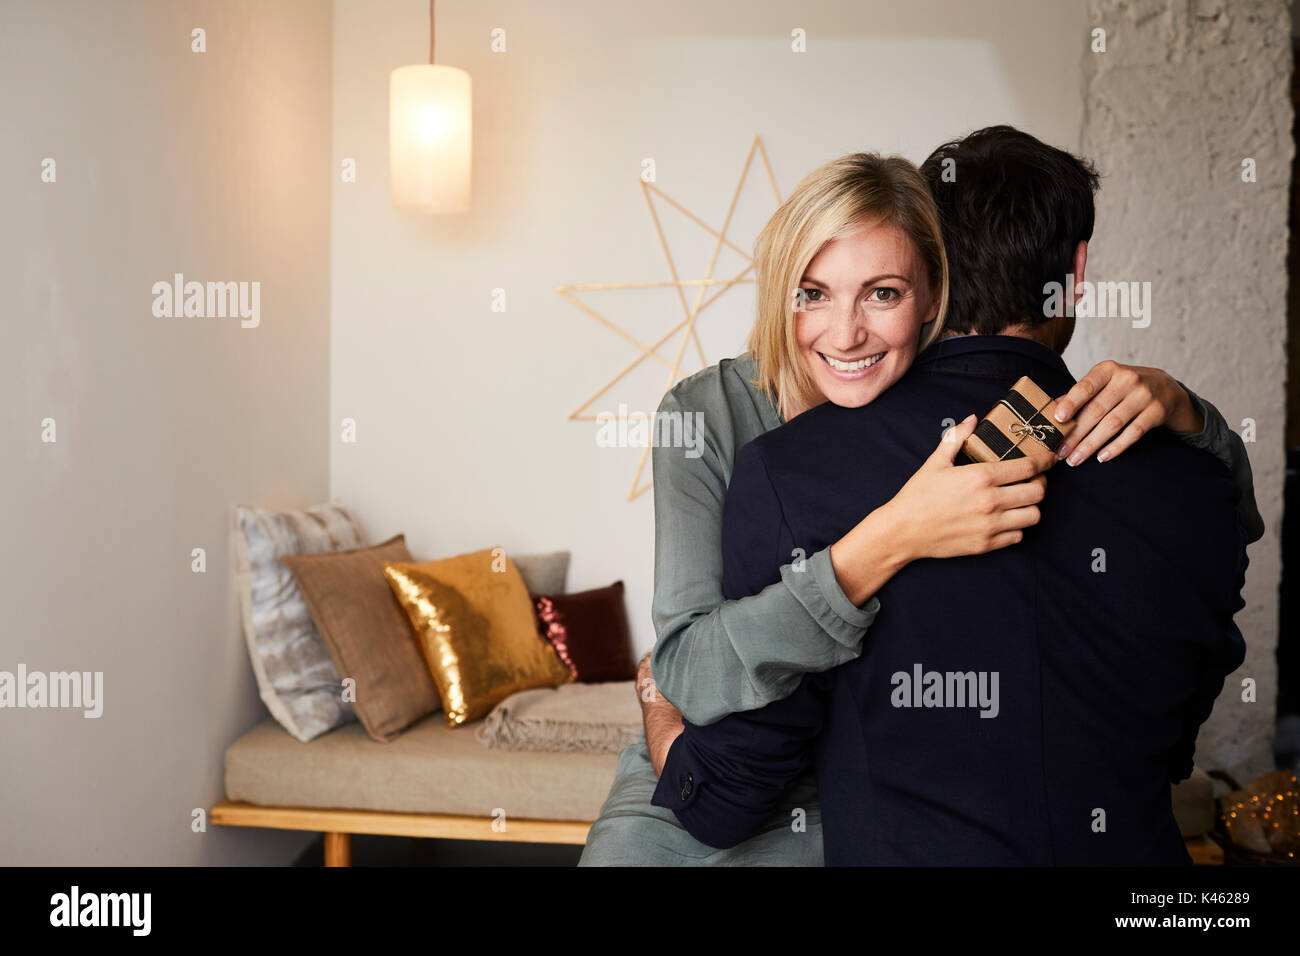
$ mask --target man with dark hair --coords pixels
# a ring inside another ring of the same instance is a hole
[[[998,334],[1014,316],[1031,325],[1044,325],[1051,316],[1044,313],[1045,287],[1076,274],[1081,280],[1087,253],[1079,247],[1092,239],[1095,215],[1094,198],[1100,180],[1090,163],[1009,126],[994,126],[938,147],[921,166],[939,211],[951,275],[947,329],[957,333]],[[1053,326],[1064,341],[1047,343],[1058,352],[1063,351],[1074,328],[1072,320]]]
[[[1158,428],[1115,461],[1052,470],[1048,504],[1018,545],[978,556],[916,562],[897,573],[879,593],[880,609],[862,657],[827,673],[807,676],[790,698],[704,726],[686,724],[667,752],[654,804],[671,809],[690,834],[710,846],[734,846],[767,819],[788,785],[815,764],[827,864],[1170,865],[1189,861],[1171,809],[1170,784],[1190,775],[1197,732],[1245,648],[1232,617],[1240,607],[1248,534],[1236,510],[1241,491],[1223,465]],[[995,127],[942,147],[923,166],[940,207],[952,274],[951,334],[922,354],[901,381],[865,407],[820,405],[750,443],[738,456],[724,511],[724,591],[733,600],[772,584],[793,552],[812,553],[836,540],[864,514],[890,500],[932,450],[942,424],[991,409],[1024,374],[1054,397],[1075,385],[1059,354],[1071,336],[1073,318],[1044,306],[1044,285],[1083,275],[1097,179],[1089,165],[1009,127]]]

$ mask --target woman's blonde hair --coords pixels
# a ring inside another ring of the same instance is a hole
[[[931,290],[939,293],[937,317],[922,328],[918,350],[923,350],[940,336],[948,303],[948,268],[938,215],[927,184],[914,164],[901,157],[857,152],[826,163],[807,176],[777,210],[760,233],[755,244],[755,264],[757,272],[757,316],[747,345],[757,364],[756,386],[764,391],[783,416],[790,407],[807,408],[821,398],[798,354],[794,324],[796,293],[808,264],[827,242],[853,233],[865,224],[892,223],[911,238],[925,265]]]

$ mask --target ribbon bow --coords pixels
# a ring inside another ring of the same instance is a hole
[[[1011,434],[1017,438],[1022,438],[1026,435],[1031,434],[1041,443],[1046,444],[1047,432],[1056,430],[1051,425],[1037,425],[1021,422],[1011,423],[1010,430]]]
[[[1029,422],[1011,403],[1004,399],[1001,404],[1012,411],[1019,420],[1011,424],[1009,430],[1012,435],[1019,440],[1030,434],[1039,442],[1046,445],[1048,434],[1056,431],[1055,427],[1047,423],[1035,425]]]

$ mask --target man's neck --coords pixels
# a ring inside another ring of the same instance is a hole
[[[1066,343],[1060,342],[1063,330],[1059,322],[1053,320],[1037,324],[1021,323],[1008,326],[995,335],[1027,339],[1043,344],[1058,354],[1062,352]],[[982,334],[974,332],[961,332],[947,329],[940,338],[961,337]]]

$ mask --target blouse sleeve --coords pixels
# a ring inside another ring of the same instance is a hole
[[[793,694],[804,674],[822,672],[859,656],[865,634],[881,606],[874,596],[861,607],[851,603],[837,583],[827,548],[801,559],[798,555],[780,569],[780,579],[755,595],[732,601],[724,601],[721,528],[730,467],[719,454],[715,437],[707,430],[698,457],[688,457],[681,448],[658,446],[653,449],[655,512],[655,581],[652,611],[657,638],[652,657],[652,671],[659,690],[691,723],[708,725],[731,713],[754,710]],[[681,401],[671,391],[660,404],[660,412],[684,412]]]
[[[1254,492],[1252,470],[1242,439],[1227,423],[1215,406],[1195,393],[1183,383],[1179,382],[1199,409],[1206,426],[1200,433],[1178,435],[1187,444],[1213,455],[1225,464],[1234,477],[1242,492],[1238,507],[1238,512],[1245,530],[1247,544],[1260,539],[1264,532],[1264,522],[1258,510]]]

